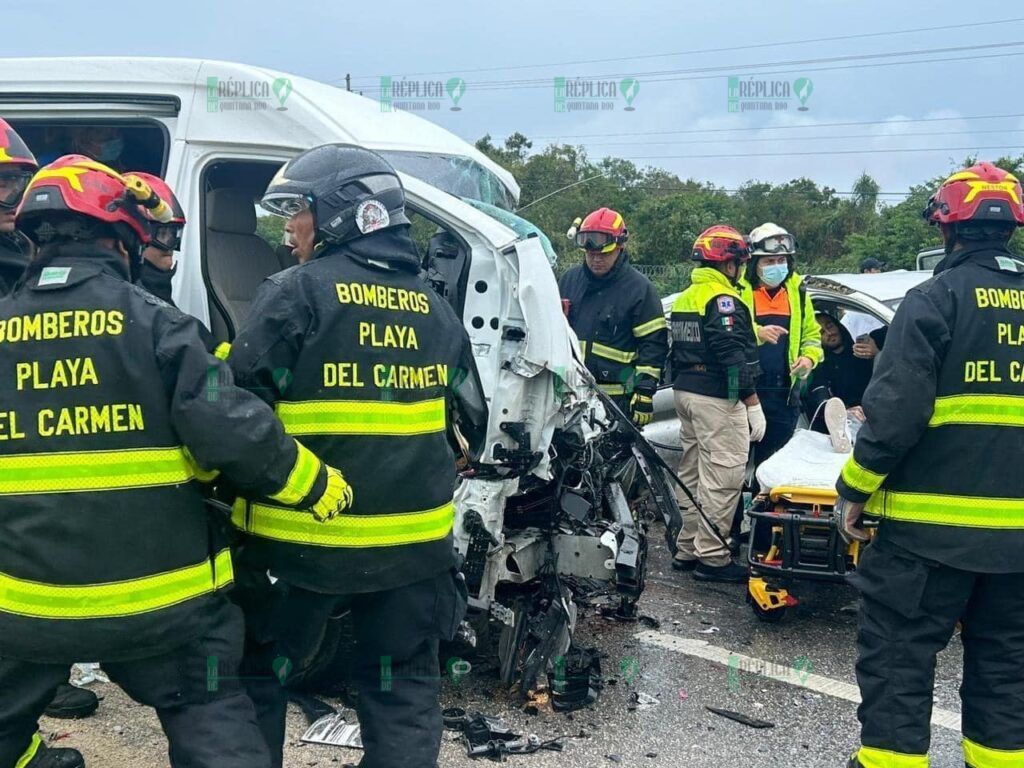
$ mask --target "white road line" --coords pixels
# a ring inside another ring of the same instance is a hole
[[[737,653],[711,644],[706,641],[676,636],[652,630],[636,633],[635,638],[644,643],[686,655],[703,659],[767,678],[857,704],[861,701],[858,686],[804,671],[800,671],[758,658]],[[960,713],[948,710],[933,708],[932,724],[960,733]]]

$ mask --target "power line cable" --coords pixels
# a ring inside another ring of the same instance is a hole
[[[862,139],[899,139],[906,138],[939,137],[943,138],[956,135],[978,135],[1024,133],[1024,129],[993,129],[989,130],[970,130],[939,132],[914,132],[898,134],[862,134],[826,136],[793,136],[740,139],[734,138],[660,141],[614,142],[586,142],[586,146],[644,146],[667,145],[696,145],[726,143],[734,144],[794,141],[820,141]]]
[[[596,137],[712,133],[802,129],[812,128],[881,125],[894,125],[912,123],[930,123],[937,122],[1024,118],[1024,113],[922,118],[900,118],[883,120],[796,124],[792,125],[754,127],[687,129],[666,131],[622,132],[587,134],[564,134],[535,136],[534,139],[546,139],[570,137],[583,138]]]
[[[1022,22],[1024,18],[1006,19],[877,32],[762,43],[744,46],[744,50],[749,50],[827,42],[837,42],[856,39],[865,39],[917,33],[943,31],[953,29],[960,30],[964,29]],[[399,77],[415,77],[429,75],[457,74],[461,75],[482,72],[507,71],[558,66],[573,66],[583,64],[607,63],[688,55],[697,55],[722,52],[720,48],[714,48],[607,58],[566,61],[541,64],[525,64],[478,68],[407,73]],[[356,80],[378,80],[383,75],[373,76],[366,75],[352,78]],[[342,77],[327,82],[340,82],[346,79]]]

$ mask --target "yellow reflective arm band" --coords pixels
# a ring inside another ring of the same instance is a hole
[[[446,428],[447,412],[444,397],[416,402],[346,401],[338,400],[293,402],[279,401],[275,408],[287,432],[292,435],[414,435],[444,432]]]
[[[33,759],[42,745],[42,740],[38,732],[33,734],[28,748],[15,764],[14,768],[26,768]]]
[[[220,471],[215,469],[209,470],[202,468],[188,449],[189,448],[183,448],[184,455],[195,478],[201,482],[210,483],[219,476]]]
[[[661,368],[649,366],[643,366],[639,365],[635,368],[637,375],[647,375],[657,380],[661,378]]]
[[[227,360],[230,354],[231,346],[229,342],[223,342],[218,344],[213,353],[215,357],[221,360]]]
[[[862,768],[928,768],[929,760],[927,755],[904,754],[891,751],[862,746],[857,753],[857,758]]]
[[[934,427],[957,424],[962,425],[976,425],[1018,427],[1024,427],[1024,397],[1005,395],[957,395],[937,398],[934,405],[934,411],[929,423],[929,427]]]
[[[801,308],[802,318],[800,354],[811,360],[816,366],[822,361],[824,354],[820,339],[820,327],[816,319],[814,306],[810,295],[806,293],[803,307]],[[799,297],[799,288],[795,286],[794,290]]]
[[[634,337],[640,338],[659,330],[667,328],[667,322],[664,316],[659,316],[649,321],[641,324],[632,329]]]
[[[851,488],[865,494],[871,494],[879,488],[886,476],[870,471],[863,467],[851,456],[844,466],[841,475],[844,482]]]
[[[626,390],[623,385],[613,384],[598,384],[598,389],[605,394],[612,396],[622,395],[626,394]]]
[[[983,746],[964,737],[962,743],[965,762],[973,768],[1018,768],[1024,764],[1024,749],[1016,750],[1005,750],[995,749]]]
[[[1024,499],[980,497],[887,491],[873,494],[866,504],[866,511],[889,519],[952,526],[999,529],[1024,529]]]
[[[642,395],[638,393],[634,395],[636,402],[641,403],[648,404],[653,402],[652,398],[648,396]]]
[[[396,546],[434,541],[445,538],[451,531],[454,523],[454,504],[450,502],[433,509],[406,513],[363,515],[342,514],[325,522],[319,522],[307,514],[271,505],[252,503],[244,530],[258,537],[311,546],[353,548]]]
[[[194,565],[163,573],[129,580],[99,584],[75,585],[55,585],[24,580],[0,573],[0,611],[42,619],[94,619],[135,615],[163,609],[208,594],[233,582],[233,570],[229,551],[225,549],[212,560],[208,559]]]
[[[237,497],[232,505],[231,516],[231,522],[234,527],[245,530],[249,501],[242,497]]]
[[[214,590],[221,590],[234,582],[233,563],[230,550],[225,548],[215,556],[213,563],[213,575],[214,573],[213,586]]]
[[[296,460],[283,488],[268,497],[282,504],[293,506],[298,504],[310,494],[318,477],[322,464],[319,458],[296,440],[297,454]]]
[[[181,484],[193,479],[193,471],[181,447],[124,450],[26,454],[0,456],[0,495],[39,494],[128,489]]]
[[[591,354],[614,361],[627,364],[636,359],[636,351],[632,352],[621,350],[601,344],[594,341],[591,345]]]

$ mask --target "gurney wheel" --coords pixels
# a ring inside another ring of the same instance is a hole
[[[765,609],[758,605],[756,601],[751,600],[750,605],[755,615],[760,621],[773,624],[781,622],[789,610],[789,606],[785,606],[772,609]]]

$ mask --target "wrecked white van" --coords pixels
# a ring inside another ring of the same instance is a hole
[[[543,237],[521,236],[508,226],[520,190],[510,174],[460,138],[413,114],[382,111],[379,102],[324,84],[257,67],[206,60],[98,58],[0,59],[0,114],[14,126],[43,163],[73,150],[85,131],[107,138],[104,161],[120,170],[144,170],[164,177],[176,192],[188,219],[172,293],[178,306],[201,319],[220,340],[230,340],[244,320],[256,288],[266,276],[291,265],[289,253],[260,236],[260,214],[255,203],[278,168],[299,151],[324,142],[352,142],[380,152],[400,171],[428,282],[454,305],[468,330],[490,406],[488,449],[482,469],[459,484],[455,540],[466,558],[465,570],[477,616],[496,618],[502,628],[503,674],[510,683],[518,678],[533,642],[525,635],[526,619],[538,610],[533,593],[521,591],[555,573],[571,578],[630,581],[626,591],[634,603],[642,586],[642,532],[633,524],[635,511],[597,487],[595,497],[583,447],[601,431],[600,414],[573,358],[574,338],[564,318]],[[536,675],[544,671],[549,656],[566,651],[575,614],[560,586],[552,596],[562,612],[545,637],[544,659],[533,654]],[[551,446],[556,430],[579,441],[577,452]],[[506,516],[513,507],[522,523],[512,526]],[[625,541],[632,571],[620,564]],[[504,224],[484,211],[501,211]]]

